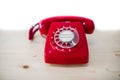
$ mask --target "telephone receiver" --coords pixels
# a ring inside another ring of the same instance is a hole
[[[88,63],[89,59],[89,55],[88,46],[85,33],[89,34],[93,33],[94,29],[95,29],[94,24],[94,22],[90,19],[82,17],[74,16],[55,16],[57,17],[52,17],[42,20],[38,23],[31,27],[29,31],[29,40],[33,40],[33,37],[36,32],[37,31],[39,30],[41,35],[44,37],[46,37],[46,42],[44,52],[44,59],[46,63],[57,64],[83,64]]]

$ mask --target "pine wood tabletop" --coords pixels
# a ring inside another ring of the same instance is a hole
[[[8,31],[0,30],[0,80],[120,80],[120,31],[98,31],[96,30],[93,34],[89,35],[87,35],[86,34],[89,47],[89,63],[84,65],[78,65],[80,64],[74,65],[58,65],[48,64],[44,63],[44,49],[45,39],[40,36],[39,33],[39,32],[34,36],[34,40],[33,41],[29,41],[28,38],[28,31]]]

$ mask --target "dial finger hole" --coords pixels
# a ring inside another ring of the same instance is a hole
[[[60,32],[62,31],[61,29]]]
[[[60,34],[60,32],[56,32],[56,34]]]
[[[56,41],[59,41],[59,39],[56,39]]]
[[[67,47],[70,47],[71,46],[70,43],[67,43]]]
[[[57,43],[60,45],[63,43],[61,41]]]
[[[58,38],[60,36],[56,35],[55,38]]]
[[[66,44],[64,43],[61,45],[64,47],[66,47]]]
[[[63,30],[66,30],[66,28],[63,28]]]
[[[70,28],[66,29],[69,30],[70,30]]]
[[[73,32],[74,32],[74,30],[70,30]]]

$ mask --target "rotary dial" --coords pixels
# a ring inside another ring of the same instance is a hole
[[[58,46],[62,48],[71,48],[75,46],[76,46],[79,41],[79,37],[78,33],[76,29],[69,26],[70,27],[64,27],[60,28],[55,32],[54,37],[54,41],[56,44]]]

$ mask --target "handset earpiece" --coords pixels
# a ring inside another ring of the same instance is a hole
[[[89,34],[93,33],[94,29],[95,29],[94,24],[95,23],[91,20],[87,20],[89,21],[83,22],[83,26],[85,31],[85,33]]]

